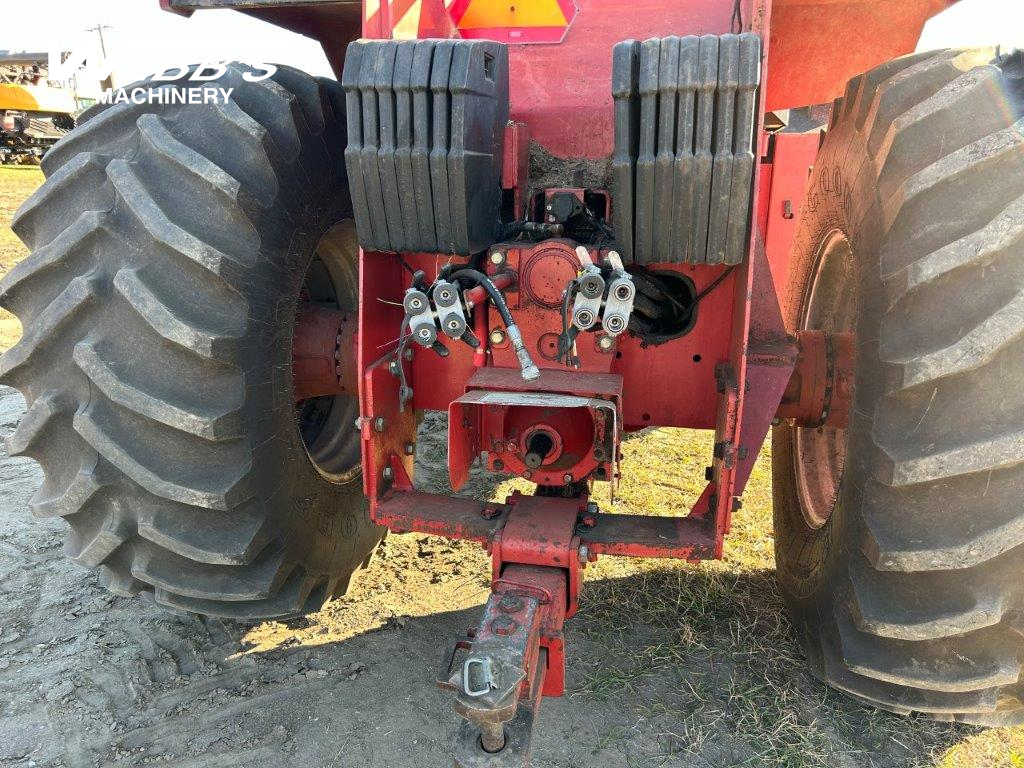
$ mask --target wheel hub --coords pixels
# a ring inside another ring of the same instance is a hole
[[[315,397],[342,395],[358,395],[354,347],[358,320],[354,314],[302,301],[297,310],[292,352],[293,374],[293,397],[297,403]]]
[[[358,394],[356,352],[358,285],[358,248],[353,221],[345,220],[330,228],[319,240],[306,272],[296,310],[292,339],[292,388],[299,431],[309,458],[321,475],[335,483],[348,482],[359,474],[359,435],[352,425],[358,415]]]
[[[853,286],[854,281],[853,252],[849,241],[841,232],[833,231],[824,238],[818,251],[804,303],[798,337],[801,349],[801,360],[794,377],[800,381],[795,423],[793,460],[800,509],[807,525],[815,529],[823,527],[831,518],[838,496],[847,454],[847,428],[852,405],[856,307]],[[787,397],[791,406],[794,393],[788,388]],[[786,399],[779,415],[786,418]]]

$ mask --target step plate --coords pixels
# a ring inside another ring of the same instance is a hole
[[[613,159],[613,192],[617,238],[626,258],[635,263],[739,264],[745,257],[749,236],[754,160],[754,132],[761,64],[761,39],[754,33],[657,38],[644,41],[625,40],[614,47],[612,85],[615,121],[615,145]]]

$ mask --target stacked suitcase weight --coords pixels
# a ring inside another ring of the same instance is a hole
[[[636,263],[738,264],[743,260],[747,247],[754,161],[754,137],[761,52],[760,38],[754,33],[675,37],[618,43],[613,51],[613,93],[615,108],[615,147],[613,159],[613,191],[616,214],[616,233],[626,258]]]
[[[346,97],[348,139],[345,156],[359,243],[366,250],[471,254],[487,248],[498,238],[501,196],[500,181],[504,127],[508,119],[508,58],[506,46],[488,41],[423,40],[413,41],[356,41],[348,47],[342,81]]]

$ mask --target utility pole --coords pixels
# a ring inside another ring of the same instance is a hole
[[[97,32],[99,37],[100,47],[104,62],[107,60],[107,55],[103,33],[104,30],[110,29],[113,27],[98,22],[96,26],[85,30],[88,32]],[[114,89],[112,73],[100,83],[103,89]]]

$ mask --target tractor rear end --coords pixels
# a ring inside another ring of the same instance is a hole
[[[1001,383],[1023,367],[1024,234],[1016,210],[1024,196],[1024,73],[1019,53],[945,51],[887,60],[912,48],[924,20],[946,3],[689,1],[649,11],[614,2],[554,0],[511,8],[481,1],[375,6],[266,0],[240,9],[321,39],[339,82],[231,65],[222,71],[234,99],[211,108],[111,106],[97,110],[43,162],[50,179],[13,225],[36,252],[0,286],[27,329],[23,341],[3,358],[2,375],[28,394],[29,411],[8,447],[38,458],[48,472],[33,511],[65,516],[74,529],[67,550],[122,594],[150,591],[159,604],[240,618],[297,615],[342,592],[387,529],[478,541],[492,557],[492,594],[475,629],[449,646],[438,679],[464,721],[454,748],[457,766],[525,765],[542,698],[564,693],[565,622],[577,609],[585,566],[601,556],[717,559],[763,441],[774,424],[778,576],[813,671],[828,683],[891,710],[991,724],[1021,720],[1019,545],[1024,403]],[[624,435],[655,425],[714,431],[702,495],[674,518],[613,513]],[[459,491],[474,469],[528,479],[537,491],[492,502],[418,491],[413,473],[419,415],[430,410],[447,412],[449,484]],[[827,132],[782,132],[766,113],[835,99]],[[879,32],[872,45],[835,51],[830,30],[848,23]],[[212,4],[170,1],[182,14]],[[158,87],[179,88],[188,71]]]

